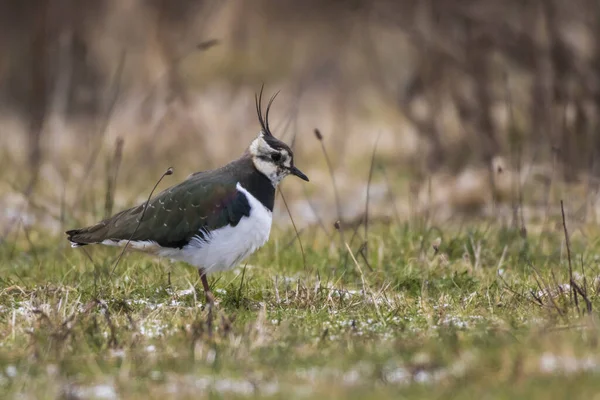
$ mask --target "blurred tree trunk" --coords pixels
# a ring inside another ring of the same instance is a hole
[[[492,51],[490,42],[482,31],[483,27],[468,21],[466,26],[467,36],[467,59],[474,85],[474,99],[480,111],[477,113],[475,130],[479,138],[483,160],[487,165],[491,165],[491,160],[499,151],[499,145],[491,114],[493,100],[491,92],[491,85],[494,77],[490,74],[491,66],[490,55]]]
[[[580,168],[586,168],[586,155],[581,153],[587,153],[586,144],[586,134],[585,129],[573,129],[577,126],[571,126],[567,120],[567,108],[577,103],[580,99],[574,99],[569,86],[570,78],[575,71],[571,67],[574,58],[564,44],[560,31],[562,21],[557,14],[557,3],[553,0],[545,0],[541,2],[547,32],[548,48],[553,74],[552,91],[548,93],[554,111],[553,114],[561,113],[560,136],[560,154],[565,167],[564,171],[566,180],[573,179]],[[554,118],[555,124],[558,119]]]
[[[590,85],[592,92],[593,115],[591,119],[590,134],[592,139],[590,163],[590,172],[592,177],[590,190],[597,196],[600,190],[600,2],[595,2],[595,6],[592,11],[595,16],[596,25],[592,25],[596,40],[595,45],[595,53],[591,70],[592,81]]]
[[[32,36],[31,45],[30,71],[29,104],[29,124],[28,133],[29,149],[28,160],[31,171],[31,180],[26,188],[25,192],[29,194],[37,182],[42,157],[41,150],[41,139],[48,106],[48,78],[49,66],[48,59],[49,53],[48,49],[49,31],[48,16],[51,0],[38,0],[31,7],[33,18],[30,19]]]
[[[533,136],[534,140],[542,141],[545,137],[548,141],[547,150],[550,155],[553,149],[558,149],[559,143],[559,139],[553,123],[551,121],[552,96],[553,90],[554,74],[549,46],[550,48],[547,32],[547,21],[544,17],[543,11],[537,2],[531,9],[533,25],[534,49],[533,83],[531,90],[531,123]]]

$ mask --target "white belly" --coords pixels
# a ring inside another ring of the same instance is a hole
[[[272,223],[272,213],[238,183],[236,188],[246,195],[251,208],[249,217],[243,217],[235,227],[228,226],[212,231],[207,242],[197,237],[191,240],[189,244],[182,248],[175,251],[168,249],[160,251],[161,256],[183,261],[202,269],[207,273],[229,270],[235,266],[266,243],[269,237]]]

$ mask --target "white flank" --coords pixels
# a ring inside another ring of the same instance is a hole
[[[159,252],[160,246],[155,242],[150,240],[140,241],[135,241],[131,240],[133,241],[129,241],[128,247],[132,249],[148,252]],[[114,240],[108,239],[101,242],[101,244],[112,246],[116,246],[121,247],[125,246],[128,242],[128,240]]]
[[[251,208],[249,217],[243,217],[235,227],[227,226],[210,232],[207,242],[198,236],[194,237],[183,249],[172,249],[162,248],[157,252],[161,256],[185,262],[203,269],[208,273],[228,270],[234,267],[251,254],[266,243],[269,237],[272,221],[272,213],[265,206],[238,183],[235,188],[246,196]]]

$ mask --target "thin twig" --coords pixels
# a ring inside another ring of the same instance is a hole
[[[240,284],[238,290],[237,296],[238,306],[242,305],[241,304],[242,294],[243,285],[246,271],[247,266],[247,262],[244,266],[242,271]]]
[[[81,249],[83,252],[87,257],[90,261],[94,267],[95,271],[98,266],[97,265],[94,261],[93,259],[85,247],[81,247]]]
[[[283,247],[282,245],[282,250],[286,250],[292,246],[298,238],[301,234],[302,235],[305,229],[304,228],[299,230],[297,236],[295,233],[294,235]]]
[[[518,292],[506,281],[502,275],[498,274],[498,277],[502,282],[507,290],[516,296],[532,302],[537,305],[542,306],[543,306],[543,303],[539,297],[532,291],[531,294],[535,301],[533,301],[529,298]]]
[[[588,288],[584,262],[583,258],[583,254],[580,259],[581,259],[581,267],[583,279],[582,297],[583,297],[586,303],[586,307],[589,314],[592,310],[592,306],[591,303],[588,298]]]
[[[570,292],[572,296],[572,300],[574,300],[576,307],[579,309],[577,294],[575,287],[575,283],[573,277],[572,260],[571,253],[570,244],[566,222],[564,207],[563,200],[560,200],[561,208],[562,220],[566,245],[569,270]]]
[[[304,269],[306,270],[307,266],[306,265],[306,261],[305,254],[302,242],[297,228],[286,200],[281,189],[282,188],[279,188],[279,192],[283,201],[291,221],[298,240],[301,251],[303,262]]]
[[[357,268],[360,275],[363,288],[363,294],[366,299],[368,291],[376,311],[381,320],[381,321],[385,323],[385,319],[381,313],[379,306],[372,291],[370,289],[366,282],[363,271],[348,244],[349,243],[344,243],[345,247]]]
[[[158,181],[157,181],[149,195],[143,209],[142,214],[139,219],[135,229],[130,236],[118,257],[113,267],[110,275],[112,276],[122,257],[127,248],[138,229],[144,217],[150,201],[152,196],[154,192],[165,176],[172,175],[173,173],[173,168],[169,167],[162,175]]]
[[[546,294],[546,296],[550,301],[555,310],[558,312],[561,317],[565,318],[565,315],[563,311],[555,301],[552,295],[552,292],[548,284],[544,282],[545,286],[542,283],[542,279],[540,274],[531,262],[529,264],[530,268],[534,271],[534,278],[541,292]]]
[[[364,230],[365,233],[364,238],[365,245],[364,246],[364,257],[366,260],[368,253],[368,233],[369,211],[370,189],[372,180],[374,168],[375,161],[375,157],[378,143],[381,136],[381,130],[376,139],[373,150],[371,158],[367,188],[365,207],[365,211]]]
[[[317,139],[319,140],[326,162],[331,179],[334,192],[337,214],[338,218],[337,219],[336,229],[338,229],[340,233],[340,242],[342,248],[345,242],[344,237],[344,233],[343,228],[341,225],[342,215],[341,204],[335,178],[334,170],[324,143],[322,134],[319,129],[315,129],[314,132]]]

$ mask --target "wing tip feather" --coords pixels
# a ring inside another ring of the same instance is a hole
[[[82,230],[80,229],[76,229],[72,230],[69,230],[65,232],[70,243],[72,248],[75,248],[84,246],[88,244],[77,240],[75,237],[79,234],[80,234]]]

